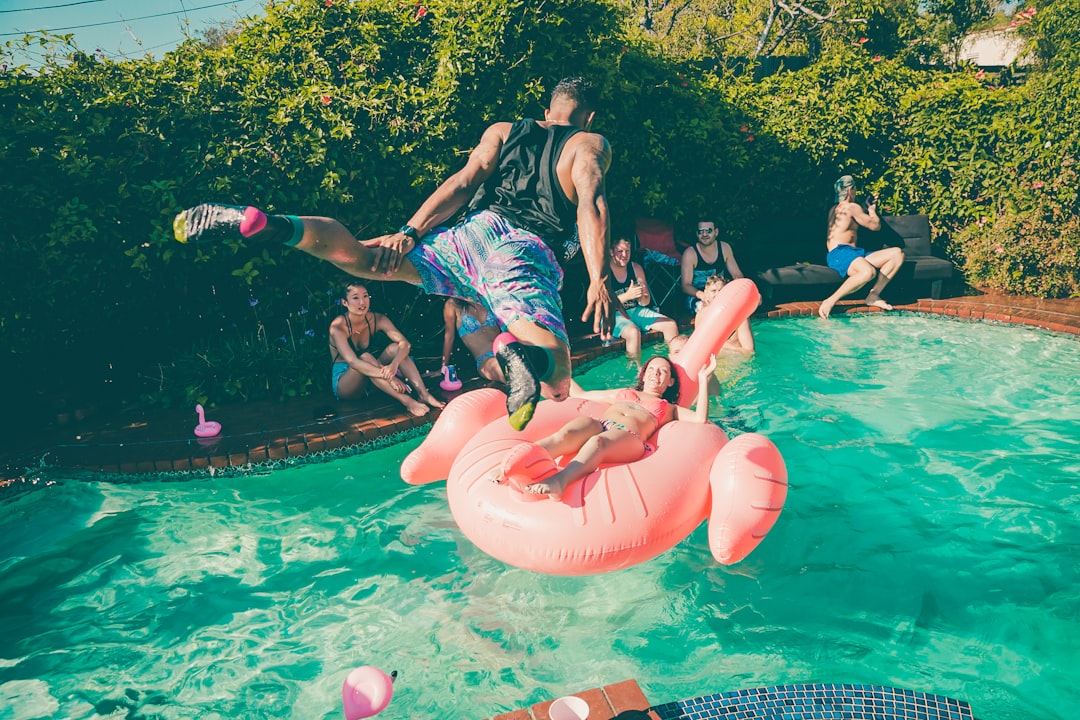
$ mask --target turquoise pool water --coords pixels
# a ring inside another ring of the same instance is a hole
[[[368,663],[401,673],[386,718],[482,718],[567,693],[635,677],[654,703],[761,685],[820,681],[891,684],[965,699],[982,720],[1072,719],[1080,700],[1080,435],[1080,342],[1040,331],[903,315],[873,315],[829,320],[792,319],[754,325],[759,353],[749,364],[723,358],[721,396],[711,416],[733,435],[753,429],[768,435],[787,457],[791,484],[787,505],[774,530],[744,563],[727,568],[712,562],[704,525],[669,554],[627,571],[596,577],[556,579],[510,568],[478,552],[454,526],[442,486],[410,487],[397,480],[396,467],[417,441],[341,460],[244,477],[123,483],[93,477],[47,476],[55,484],[0,500],[0,718],[341,718],[340,684],[350,668]],[[620,358],[592,368],[581,380],[586,387],[626,381],[634,374]]]

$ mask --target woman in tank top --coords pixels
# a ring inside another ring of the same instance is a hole
[[[414,416],[422,416],[428,413],[431,407],[441,408],[445,405],[429,393],[415,364],[409,355],[412,345],[386,316],[370,310],[371,299],[367,286],[358,281],[349,281],[343,286],[340,302],[346,311],[331,322],[329,330],[329,346],[332,364],[332,388],[337,399],[351,399],[366,395],[370,383],[399,402]],[[383,333],[389,342],[382,347],[375,347],[375,333]],[[414,388],[417,398],[411,396],[409,384]]]

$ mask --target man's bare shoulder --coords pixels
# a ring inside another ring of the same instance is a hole
[[[610,147],[602,135],[586,131],[582,131],[571,136],[566,142],[563,152],[564,157],[570,158],[575,168],[593,168],[598,167],[601,173],[605,172],[610,166],[612,157]]]
[[[487,127],[483,134],[483,139],[498,139],[504,142],[509,135],[513,123],[505,121],[500,121],[492,124]]]
[[[581,131],[570,137],[567,141],[568,146],[591,149],[606,154],[610,154],[610,145],[604,136],[590,131]]]

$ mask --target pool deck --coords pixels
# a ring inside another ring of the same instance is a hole
[[[319,460],[324,455],[354,449],[358,452],[401,433],[426,426],[438,416],[437,410],[417,419],[388,398],[371,397],[356,401],[338,401],[323,395],[280,402],[264,401],[222,406],[207,413],[207,419],[220,422],[224,430],[217,438],[196,439],[191,432],[198,420],[190,409],[173,410],[133,407],[111,413],[59,416],[49,427],[0,449],[0,487],[16,488],[45,481],[39,468],[99,472],[132,476],[167,473],[245,473],[269,463],[292,464]],[[996,295],[974,295],[937,300],[923,299],[896,309],[993,322],[1027,325],[1080,336],[1080,299],[1052,300]],[[605,348],[592,336],[574,340],[572,357],[575,368],[605,355],[621,353],[621,343]],[[757,315],[761,317],[815,316],[819,302],[787,303]],[[854,300],[837,303],[833,317],[851,312],[881,312]],[[482,380],[468,381],[461,392],[486,385]],[[436,376],[428,374],[428,384],[434,388]]]

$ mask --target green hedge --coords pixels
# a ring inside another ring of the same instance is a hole
[[[1001,89],[972,72],[917,71],[854,47],[835,51],[811,67],[753,82],[713,66],[675,62],[641,39],[628,39],[613,6],[601,0],[448,0],[419,5],[387,0],[294,0],[270,5],[220,49],[189,41],[160,61],[113,62],[77,53],[37,71],[9,66],[0,76],[2,228],[5,275],[0,330],[13,401],[35,406],[55,396],[138,396],[164,404],[292,395],[326,391],[326,329],[339,276],[332,268],[291,250],[259,250],[239,242],[211,248],[182,247],[170,238],[174,213],[201,201],[253,203],[272,211],[335,216],[360,236],[381,234],[400,225],[437,183],[460,165],[485,126],[496,119],[541,115],[552,83],[566,74],[584,74],[599,81],[605,101],[594,128],[610,138],[615,156],[607,187],[617,223],[648,213],[689,225],[701,213],[716,214],[739,254],[753,225],[783,213],[804,214],[827,208],[835,176],[848,171],[880,196],[888,212],[930,214],[939,249],[960,264],[970,284],[1057,297],[1080,294],[1077,272],[1076,113],[1080,77],[1062,69],[1034,75],[1023,85]],[[442,304],[402,284],[375,284],[375,309],[391,313],[425,354],[438,355]]]

